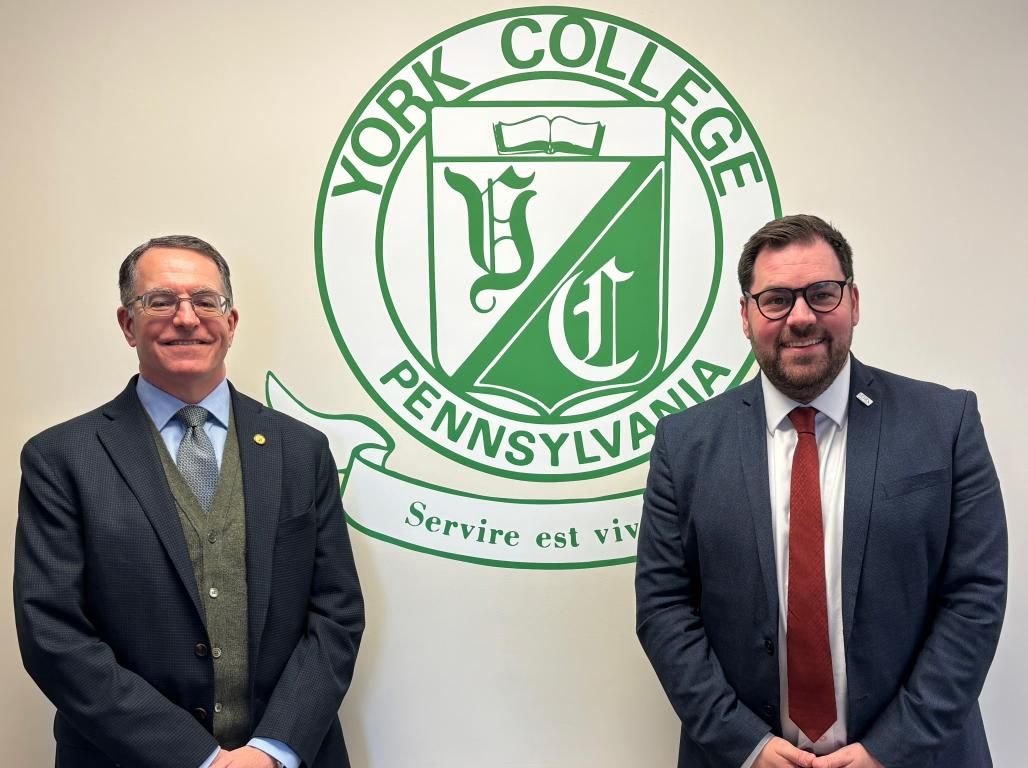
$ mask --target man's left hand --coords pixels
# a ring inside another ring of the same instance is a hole
[[[276,764],[274,759],[266,753],[253,747],[246,746],[233,750],[222,750],[212,768],[273,768]]]
[[[885,768],[882,764],[872,757],[860,743],[855,743],[844,747],[832,753],[815,758],[810,768]]]

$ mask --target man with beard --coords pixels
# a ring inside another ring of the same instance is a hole
[[[1003,502],[973,394],[912,380],[866,366],[850,355],[851,337],[860,315],[850,246],[837,230],[816,216],[797,215],[766,223],[745,245],[739,263],[742,324],[762,375],[723,395],[660,421],[654,442],[640,534],[636,580],[638,636],[682,724],[679,767],[799,766],[816,768],[992,766],[977,699],[998,642],[1006,595],[1007,547]]]

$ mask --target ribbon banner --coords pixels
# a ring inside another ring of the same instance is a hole
[[[341,470],[343,502],[349,524],[369,536],[421,552],[479,564],[517,568],[553,569],[584,568],[634,562],[642,499],[642,490],[594,498],[542,500],[511,499],[472,494],[419,480],[390,470],[386,465],[395,444],[386,431],[372,419],[355,415],[319,413],[308,408],[287,389],[271,371],[266,378],[267,405],[325,432],[337,462],[346,460]]]

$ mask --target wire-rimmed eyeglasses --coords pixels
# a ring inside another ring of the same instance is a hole
[[[144,312],[149,315],[159,317],[167,317],[174,316],[178,311],[180,303],[184,301],[190,302],[194,311],[197,316],[211,317],[224,316],[229,310],[231,306],[230,300],[226,297],[213,291],[202,290],[185,297],[181,297],[171,290],[160,289],[147,292],[136,297],[131,301],[139,301]]]

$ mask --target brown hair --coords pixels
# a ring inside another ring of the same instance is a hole
[[[829,223],[816,216],[807,214],[799,214],[787,216],[768,222],[749,238],[742,251],[738,265],[738,278],[742,292],[747,293],[752,286],[755,261],[760,252],[766,248],[772,250],[779,250],[794,243],[809,244],[819,239],[831,246],[838,259],[845,278],[853,278],[852,249],[842,234]]]

